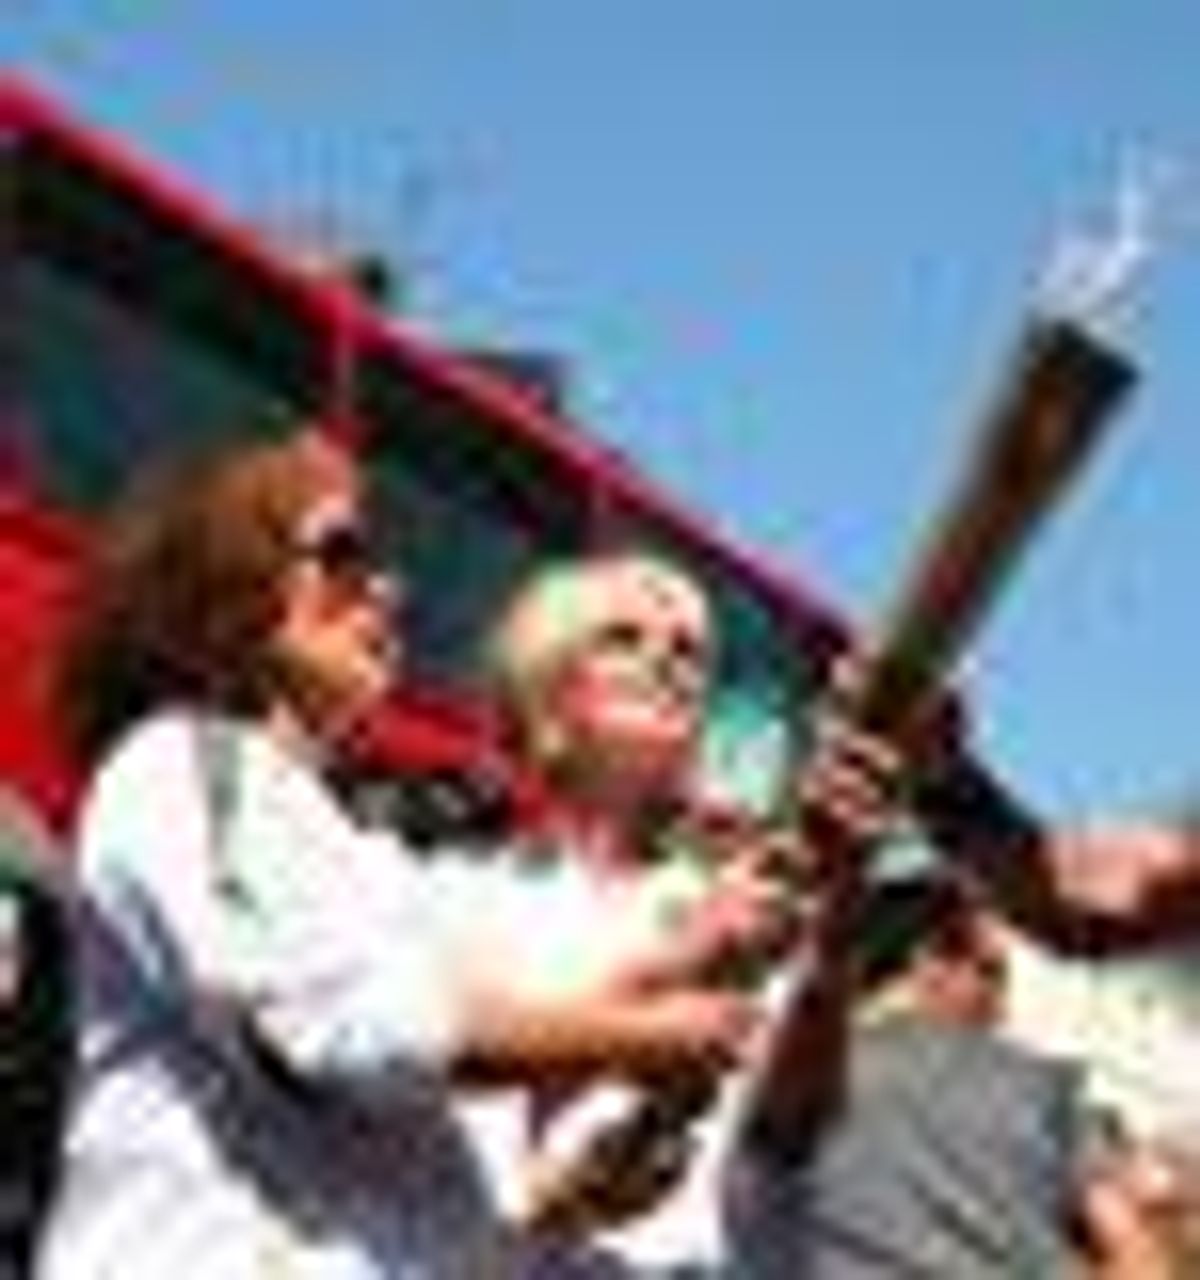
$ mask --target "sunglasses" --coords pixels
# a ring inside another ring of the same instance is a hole
[[[299,557],[316,565],[330,580],[347,587],[361,589],[387,571],[367,531],[359,524],[346,522],[331,525],[300,541],[297,547]]]

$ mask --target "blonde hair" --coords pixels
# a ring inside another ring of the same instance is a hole
[[[587,642],[621,613],[632,592],[672,597],[699,620],[706,633],[711,627],[711,608],[705,592],[693,577],[673,562],[648,552],[628,550],[606,552],[544,568],[514,594],[491,633],[483,656],[487,684],[520,747],[544,763],[562,751],[547,699],[556,677]]]

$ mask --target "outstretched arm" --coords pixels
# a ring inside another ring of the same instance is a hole
[[[976,761],[961,754],[928,773],[916,786],[916,806],[930,838],[980,881],[996,904],[1016,925],[1057,950],[1078,955],[1106,955],[1193,936],[1200,927],[1200,833],[1190,821],[1115,822],[1090,828],[1055,830],[1029,811],[1003,783]]]

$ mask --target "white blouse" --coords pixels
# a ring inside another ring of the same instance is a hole
[[[167,712],[134,729],[102,768],[83,814],[79,870],[91,922],[83,931],[81,1068],[68,1129],[66,1178],[39,1271],[42,1280],[460,1280],[590,1271],[582,1258],[541,1265],[527,1247],[506,1238],[455,1114],[444,1070],[462,1035],[465,976],[472,962],[441,885],[392,838],[358,830],[311,770],[255,729]]]

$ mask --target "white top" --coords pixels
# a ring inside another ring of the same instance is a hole
[[[485,922],[479,940],[494,964],[502,964],[529,989],[548,996],[566,996],[589,989],[666,940],[680,911],[697,900],[707,881],[696,865],[679,860],[623,876],[599,875],[571,853],[535,860],[517,852],[489,860],[485,876],[444,856],[434,863],[444,884],[469,879],[481,897],[475,904],[474,919]],[[576,1156],[592,1135],[639,1108],[641,1090],[614,1082],[598,1082],[565,1100],[540,1131],[535,1131],[532,1109],[539,1105],[522,1089],[464,1102],[463,1116],[506,1210],[519,1214],[527,1205],[527,1164],[536,1148]],[[664,1275],[676,1268],[715,1269],[721,1253],[716,1178],[737,1108],[737,1086],[730,1081],[713,1111],[698,1127],[697,1145],[686,1177],[653,1211],[600,1235],[602,1243],[632,1269]],[[470,895],[456,888],[441,899],[463,907]]]
[[[255,729],[222,724],[219,736],[184,714],[162,714],[131,732],[102,769],[83,815],[79,870],[94,923],[83,931],[81,1073],[69,1125],[65,1187],[39,1271],[43,1280],[462,1280],[580,1272],[564,1262],[548,1271],[504,1235],[452,1107],[443,1069],[460,1038],[466,957],[432,892],[435,883],[392,838],[357,830],[310,770]],[[216,740],[222,765],[211,767]]]

